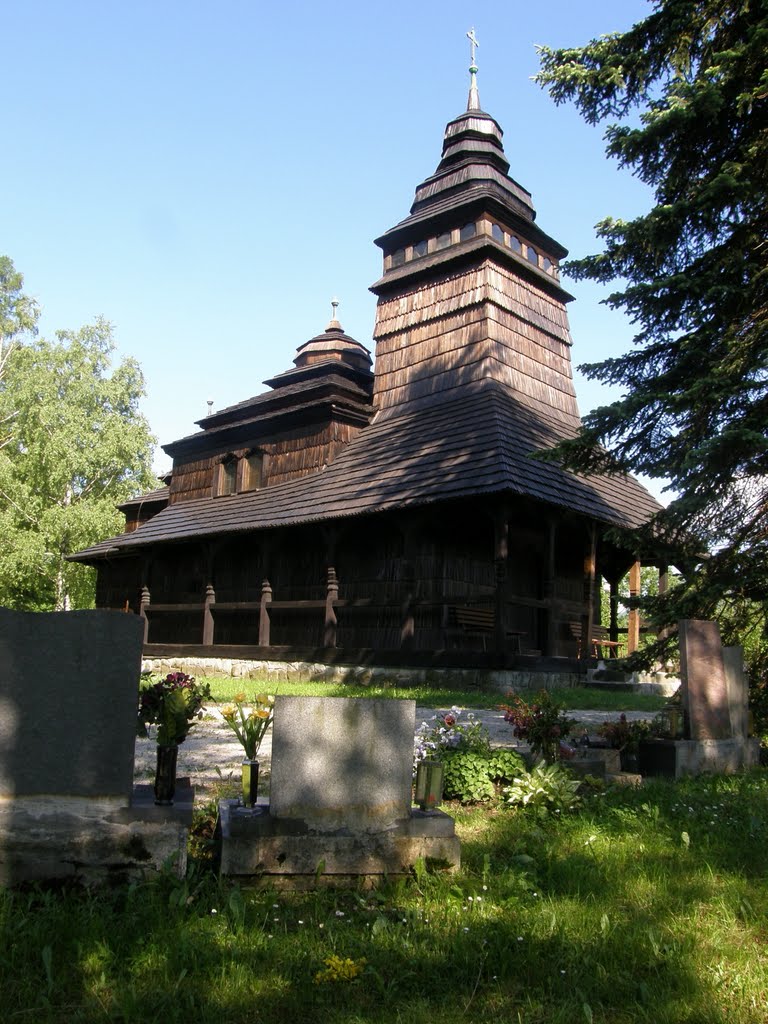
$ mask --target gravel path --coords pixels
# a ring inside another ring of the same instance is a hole
[[[178,777],[189,776],[201,795],[213,792],[217,785],[231,780],[235,784],[239,783],[242,749],[231,730],[224,722],[217,708],[206,712],[206,718],[195,725],[187,739],[179,748],[177,771]],[[475,709],[472,714],[488,729],[492,746],[526,749],[526,745],[515,740],[510,726],[504,721],[503,714],[497,710]],[[152,782],[154,777],[156,753],[155,740],[136,739],[135,782]],[[582,711],[568,711],[569,715],[593,733],[602,722],[618,719],[618,712]],[[263,772],[268,772],[272,736],[270,728],[263,741],[259,756]],[[436,714],[435,709],[416,707],[416,727],[424,721],[429,723]],[[650,712],[625,712],[630,721],[654,717]]]

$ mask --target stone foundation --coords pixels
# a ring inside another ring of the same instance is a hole
[[[421,811],[415,808],[407,821],[385,831],[352,833],[345,829],[330,833],[311,831],[304,821],[289,821],[271,816],[269,804],[261,803],[254,808],[244,808],[235,801],[221,800],[219,807],[219,821],[221,836],[221,875],[245,879],[257,884],[301,890],[316,886],[373,885],[386,879],[407,876],[418,859],[453,872],[460,867],[460,847],[452,818],[440,811]]]

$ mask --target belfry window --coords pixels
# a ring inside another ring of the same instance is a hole
[[[460,240],[463,241],[475,236],[476,232],[476,226],[474,222],[470,222],[463,226],[460,231]]]
[[[451,245],[451,232],[449,231],[441,234],[437,236],[436,243],[436,249],[440,250],[447,247]]]
[[[425,239],[414,244],[412,248],[413,254],[413,258],[419,258],[425,256],[428,250],[428,244]]]
[[[520,240],[517,236],[511,235],[509,241],[509,245],[516,253],[521,253],[522,247]]]
[[[538,253],[530,244],[527,248],[527,257],[529,261],[534,265],[538,266]]]
[[[404,264],[405,260],[405,250],[401,248],[392,252],[391,260],[391,264],[392,268],[400,267]]]
[[[501,244],[504,244],[504,232],[500,225],[495,222],[492,226],[492,237]]]

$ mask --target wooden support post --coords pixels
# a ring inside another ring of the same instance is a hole
[[[215,604],[215,591],[213,586],[209,583],[206,587],[204,601],[203,624],[203,646],[213,646],[214,642],[214,618],[211,606]]]
[[[669,589],[669,566],[665,564],[659,566],[659,573],[658,590],[659,596],[665,595]],[[671,627],[665,626],[659,630],[658,639],[666,639],[672,631]]]
[[[596,524],[590,523],[589,544],[584,561],[584,610],[582,614],[582,655],[587,658],[592,657],[592,640],[595,621],[594,609],[595,605],[596,555],[597,536]]]
[[[509,525],[507,509],[505,508],[498,511],[494,517],[494,568],[495,580],[494,603],[494,647],[496,651],[504,651],[506,639],[505,606],[505,596],[508,567],[509,541]]]
[[[551,518],[548,523],[546,575],[544,581],[544,598],[547,603],[546,614],[546,632],[544,653],[548,656],[555,656],[559,654],[557,638],[557,628],[558,620],[556,594],[556,555],[557,523],[555,519]]]
[[[640,633],[640,610],[635,607],[630,607],[628,621],[627,653],[631,655],[639,649]],[[629,595],[631,599],[639,597],[641,590],[641,564],[638,559],[631,565],[629,576]]]
[[[269,580],[265,578],[262,582],[259,621],[259,646],[264,647],[270,647],[270,618],[268,606],[272,599],[272,589]]]
[[[149,621],[147,611],[150,606],[151,601],[149,588],[145,585],[141,589],[140,595],[139,614],[143,621],[144,632],[143,637],[143,643],[145,646],[148,642]]]
[[[609,637],[612,642],[619,642],[618,625],[619,593],[619,581],[615,578],[610,580],[609,614],[610,618],[609,625]]]
[[[404,584],[404,590],[401,608],[401,619],[400,648],[413,648],[415,640],[415,618],[413,605],[415,581],[413,565],[407,561],[403,566]]]
[[[339,587],[336,572],[334,566],[328,566],[327,573],[327,586],[323,640],[323,647],[328,648],[335,648],[337,644],[337,619],[334,606],[339,594]]]

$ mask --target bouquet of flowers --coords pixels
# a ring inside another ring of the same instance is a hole
[[[156,680],[151,672],[143,672],[140,688],[137,721],[137,736],[145,738],[149,736],[149,726],[157,726],[157,742],[159,746],[168,746],[182,743],[186,738],[196,719],[202,718],[204,701],[212,699],[208,684],[197,683],[194,677],[182,672],[169,673],[163,680]]]
[[[434,715],[431,720],[432,725],[423,722],[415,734],[414,745],[414,774],[419,763],[424,760],[439,759],[440,751],[453,750],[464,750],[482,753],[490,751],[490,743],[487,731],[472,712],[468,712],[465,722],[460,721],[463,711],[455,706],[447,712]]]
[[[239,693],[233,697],[233,703],[225,706],[221,712],[226,723],[234,732],[242,746],[247,760],[255,760],[263,738],[273,719],[275,696],[262,693],[255,696],[251,707],[246,707],[246,693]]]
[[[548,764],[558,759],[561,751],[561,743],[576,723],[564,715],[562,706],[544,689],[537,694],[536,700],[530,704],[511,691],[507,696],[512,699],[510,704],[503,704],[498,707],[504,711],[504,717],[513,727],[515,737],[529,742],[533,755],[540,755]]]

